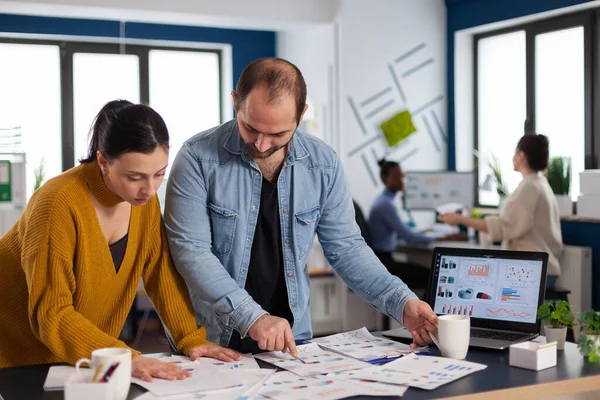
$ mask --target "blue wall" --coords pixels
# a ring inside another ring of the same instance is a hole
[[[592,223],[568,221],[563,221],[561,224],[563,239],[563,243],[571,245],[592,247],[592,305],[595,310],[600,310],[600,224],[596,223]]]
[[[130,22],[125,24],[125,37],[139,39],[171,40],[195,42],[226,43],[232,45],[233,83],[235,85],[239,76],[246,65],[257,58],[275,56],[275,32],[269,31],[263,31],[182,26]],[[119,37],[120,27],[120,21],[26,16],[22,15],[0,14],[0,32],[24,33],[33,34],[49,34],[110,37]]]
[[[447,57],[448,73],[447,77],[448,87],[447,103],[448,107],[448,169],[453,171],[456,167],[455,142],[454,93],[454,36],[456,31],[496,22],[543,12],[588,2],[589,0],[446,0],[447,10]]]

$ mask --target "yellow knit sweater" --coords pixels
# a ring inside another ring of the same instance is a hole
[[[62,362],[75,363],[80,357],[89,357],[94,349],[106,347],[127,347],[118,337],[134,299],[140,278],[158,313],[173,335],[180,351],[186,355],[191,348],[207,343],[205,329],[197,327],[187,287],[172,265],[157,197],[141,207],[132,206],[126,251],[118,273],[115,269],[109,248],[98,221],[90,193],[105,206],[113,206],[123,201],[107,189],[96,162],[76,167],[49,181],[33,195],[19,221],[0,240],[0,367]]]

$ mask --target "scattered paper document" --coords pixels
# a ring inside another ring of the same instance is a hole
[[[272,370],[264,369],[260,371],[260,375],[264,374],[263,378],[255,384],[243,385],[238,387],[223,389],[208,391],[197,392],[166,396],[157,396],[150,392],[148,392],[141,396],[136,398],[136,400],[200,400],[231,400],[250,399],[257,395],[259,391],[267,380],[276,370]]]
[[[300,376],[307,377],[341,371],[345,371],[370,367],[370,364],[339,354],[321,349],[318,345],[313,343],[297,346],[298,352],[298,356],[302,361],[288,354],[277,351],[255,355],[255,357],[278,367],[292,372]]]
[[[419,356],[412,354],[384,365],[358,371],[351,371],[344,374],[345,376],[352,377],[356,379],[365,379],[373,381],[387,383],[404,384],[414,387],[430,390],[435,389],[445,384],[459,379],[470,374],[487,368],[486,365],[463,361],[440,357],[424,356]]]
[[[367,362],[379,359],[396,358],[412,353],[419,349],[413,349],[408,345],[384,338],[379,338],[371,335],[367,329],[363,327],[361,329],[320,338],[313,339],[310,341],[317,344],[322,348]]]
[[[366,395],[389,396],[402,396],[407,389],[407,386],[395,385],[391,385],[369,382],[362,382],[349,380],[336,376],[322,376],[300,377],[288,372],[279,372],[270,377],[262,388],[258,393],[259,395],[270,399],[285,400],[301,400],[317,398],[334,400],[354,396]]]
[[[64,390],[64,387],[69,377],[77,373],[75,367],[71,366],[54,366],[50,367],[43,387],[45,391],[59,391]],[[93,376],[93,370],[86,368],[80,368],[81,375],[86,376]]]
[[[174,363],[182,367],[197,366],[208,369],[228,370],[251,369],[261,369],[252,355],[245,354],[240,361],[227,362],[216,360],[217,359],[203,357],[193,361],[189,357],[183,356],[168,356],[161,358],[160,361]]]
[[[153,382],[147,382],[137,378],[132,378],[132,382],[137,384],[148,390],[157,396],[164,396],[188,393],[200,392],[237,387],[248,385],[254,385],[264,378],[265,370],[244,369],[232,370],[228,370],[213,368],[208,368],[197,365],[193,365],[183,368],[193,375],[183,380],[177,380],[173,381],[160,379],[154,379]]]

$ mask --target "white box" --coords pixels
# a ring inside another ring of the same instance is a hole
[[[65,384],[64,393],[64,400],[79,400],[83,399],[90,400],[114,400],[114,394],[115,390],[114,385],[114,381],[110,380],[105,383],[95,382],[91,382],[91,377],[77,374],[72,374]]]
[[[582,194],[578,197],[577,208],[577,216],[585,218],[589,218],[600,219],[600,195],[590,194]]]
[[[509,355],[509,364],[512,366],[538,371],[556,366],[557,362],[557,349],[556,342],[545,344],[529,341],[510,346]]]
[[[593,170],[586,170],[579,173],[580,181],[580,193],[585,194],[600,194],[600,169]]]

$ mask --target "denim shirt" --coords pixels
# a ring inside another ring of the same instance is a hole
[[[194,136],[186,142],[176,157],[167,183],[165,223],[174,264],[188,285],[198,324],[206,328],[208,340],[226,347],[235,328],[244,338],[254,322],[266,313],[244,290],[259,207],[262,179],[261,171],[248,152],[238,130],[236,120],[232,121]],[[316,233],[330,264],[354,292],[379,310],[401,321],[405,301],[416,297],[401,280],[389,274],[365,242],[355,221],[353,203],[340,161],[335,152],[324,142],[297,130],[288,146],[288,152],[277,181],[284,268],[290,308],[294,319],[292,328],[295,339],[312,338],[309,301],[310,285],[306,262]]]

